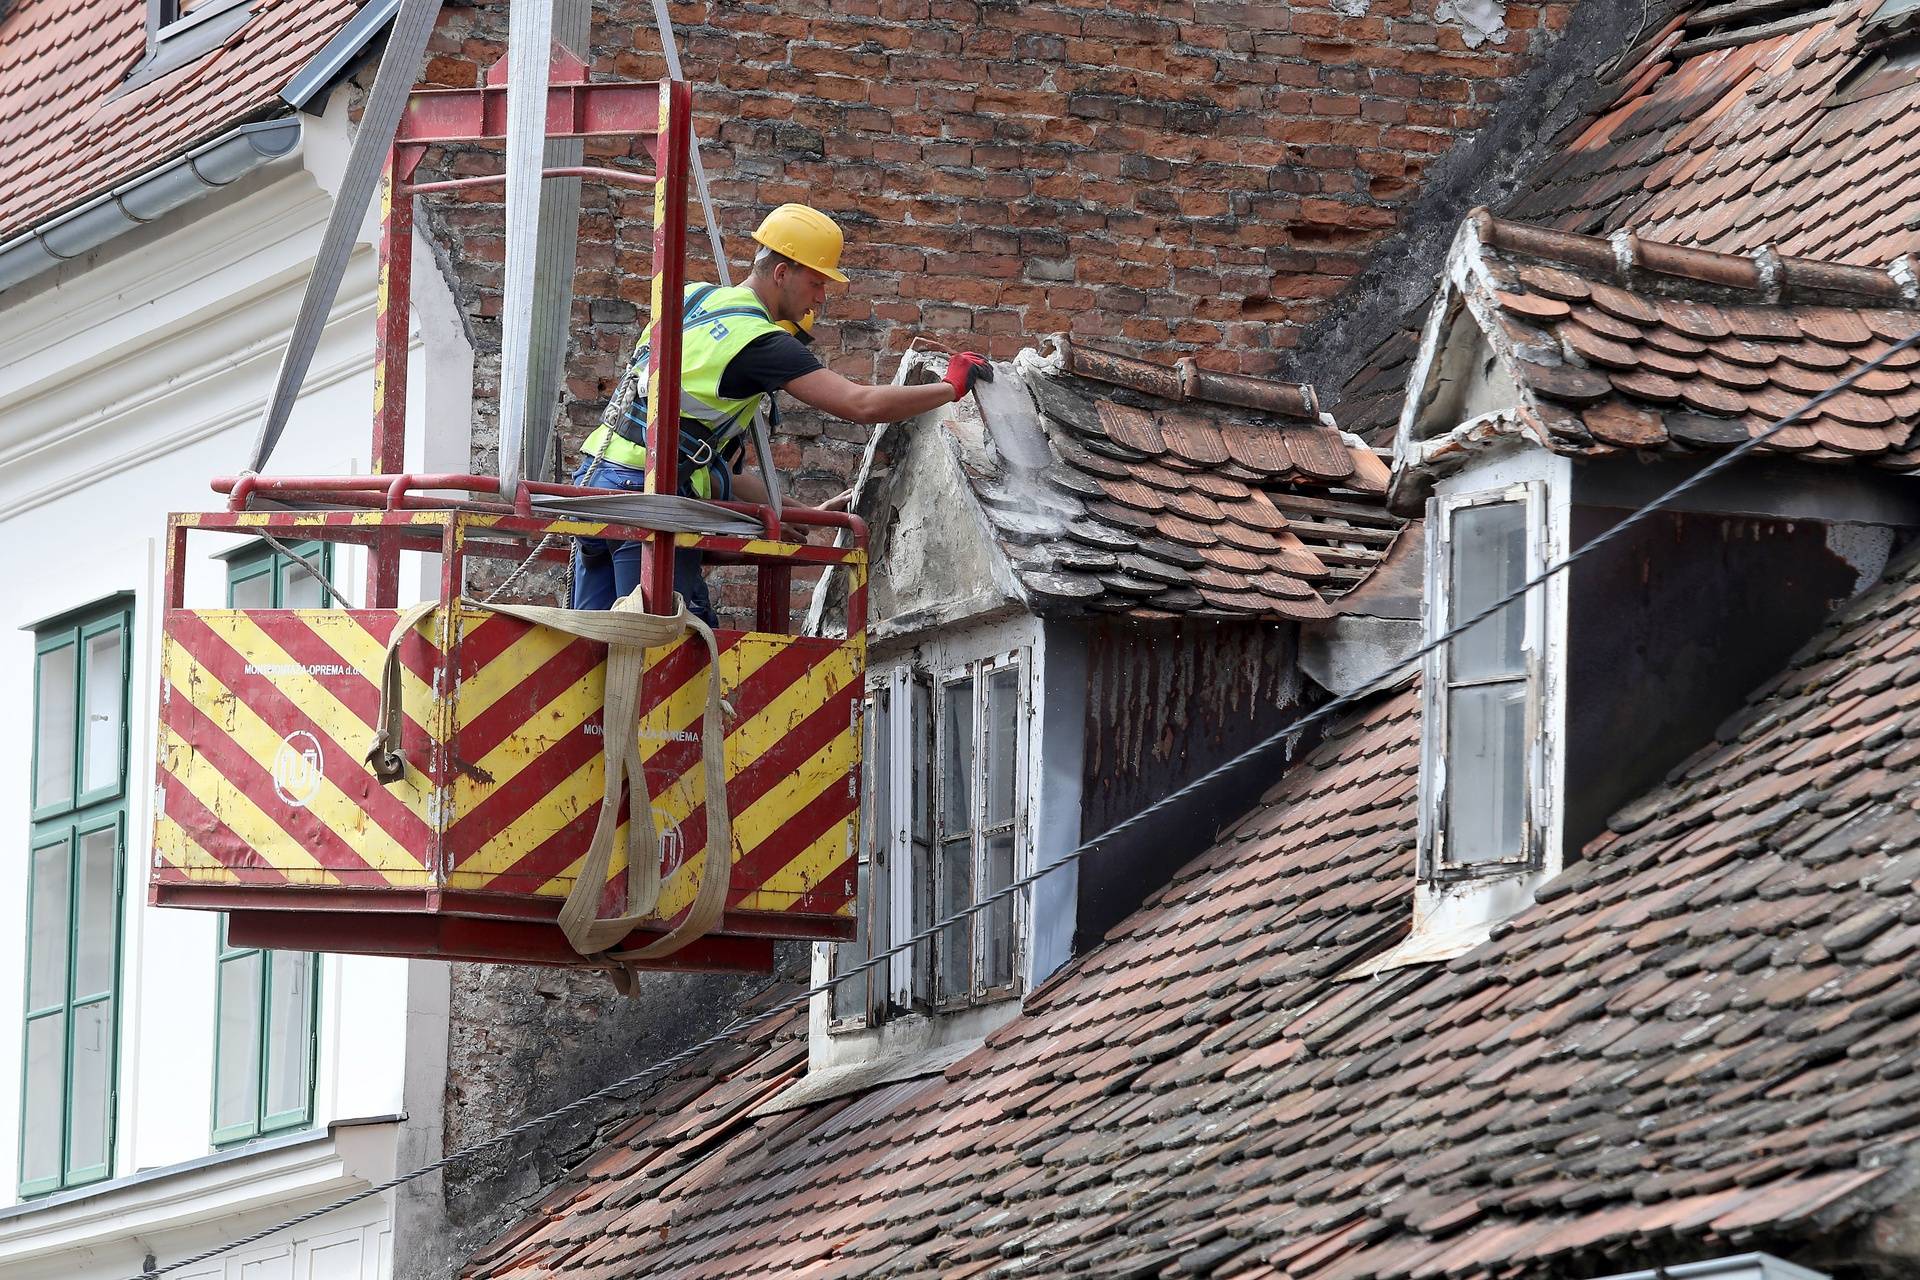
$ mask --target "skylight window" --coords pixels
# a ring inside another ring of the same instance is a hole
[[[246,21],[251,12],[252,0],[147,0],[147,51],[145,57],[131,70],[120,91],[125,92],[152,81],[202,57],[225,44]]]

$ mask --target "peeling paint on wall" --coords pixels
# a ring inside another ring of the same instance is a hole
[[[1463,40],[1470,49],[1489,42],[1498,44],[1507,38],[1508,32],[1504,22],[1506,7],[1497,0],[1441,0],[1435,11],[1436,19],[1442,23],[1455,23],[1461,28]]]

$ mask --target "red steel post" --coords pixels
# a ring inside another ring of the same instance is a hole
[[[389,150],[381,192],[381,224],[376,329],[376,355],[371,470],[377,475],[404,471],[413,220],[412,199],[404,184],[422,153],[420,148],[397,145]],[[396,541],[384,538],[374,546],[368,560],[367,608],[393,608],[398,602],[399,549]]]
[[[678,487],[678,444],[681,392],[682,308],[685,280],[685,242],[691,126],[691,94],[683,81],[664,81],[659,100],[660,163],[655,187],[652,298],[653,337],[649,371],[646,492],[676,494]],[[661,529],[650,538],[643,554],[644,601],[650,611],[662,614],[673,613],[673,533]]]

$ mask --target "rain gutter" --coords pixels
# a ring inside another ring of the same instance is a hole
[[[302,123],[293,115],[242,125],[29,230],[0,244],[0,291],[6,290],[65,262],[83,255],[125,233],[149,223],[276,160],[292,154],[301,140]]]

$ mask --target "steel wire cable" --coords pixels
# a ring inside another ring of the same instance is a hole
[[[735,1036],[790,1013],[897,958],[1079,860],[1102,845],[1192,795],[1307,728],[1396,685],[1403,676],[1443,646],[1568,570],[1576,563],[1714,477],[1896,355],[1920,343],[1917,331],[1667,490],[1480,611],[1424,643],[1355,690],[1331,698],[1235,756],[1219,764],[1055,859],[847,970],[753,1012],[735,1017],[718,1031],[672,1055],[541,1115],[530,1117],[494,1136],[444,1154],[435,1160],[267,1228],[187,1258],[140,1273],[134,1280],[151,1280],[263,1240],[507,1144],[599,1102],[620,1097],[730,1041]]]

